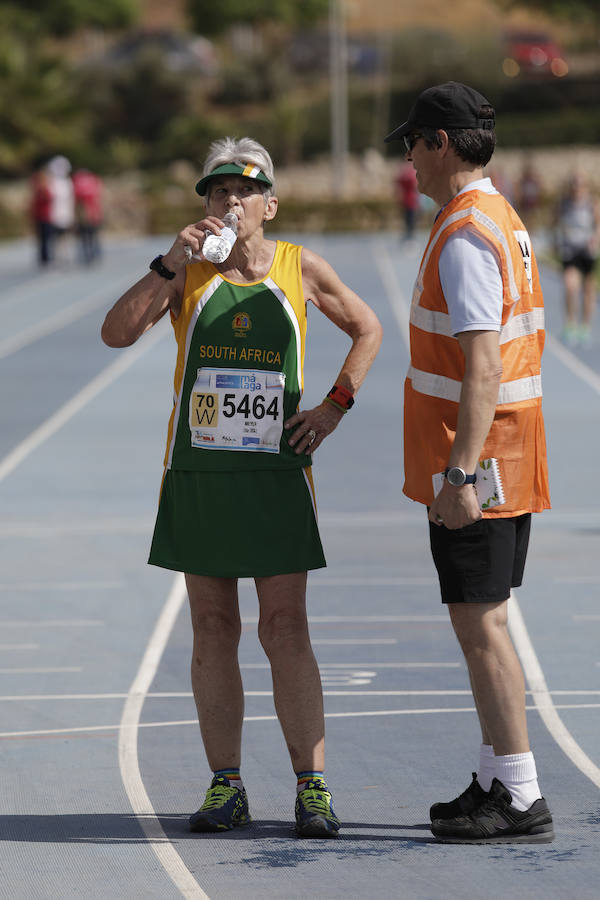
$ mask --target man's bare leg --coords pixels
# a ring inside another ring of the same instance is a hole
[[[480,720],[483,742],[492,744],[496,757],[529,752],[525,705],[525,687],[522,669],[507,628],[507,600],[499,603],[473,603],[449,604],[450,617],[468,666],[471,683]]]
[[[213,771],[230,767],[240,768],[241,759],[241,738],[244,707],[244,696],[238,660],[238,648],[241,631],[237,590],[237,579],[200,576],[186,574],[194,639],[191,672],[192,685],[202,737],[209,766]]]
[[[306,612],[306,586],[307,576],[304,572],[269,577],[255,578],[260,607],[259,638],[271,664],[275,707],[289,751],[294,771],[324,771],[324,722],[322,690],[318,667],[310,642]]]

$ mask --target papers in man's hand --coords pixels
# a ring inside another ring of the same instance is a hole
[[[485,510],[506,503],[497,458],[490,458],[479,461],[476,470],[475,488],[481,509]],[[444,473],[440,472],[432,476],[434,496],[438,494],[444,482]]]

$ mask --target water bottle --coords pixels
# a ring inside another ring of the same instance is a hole
[[[208,231],[201,251],[204,258],[214,263],[222,263],[227,259],[237,238],[237,230],[238,220],[236,214],[229,211],[223,218],[224,227],[221,230],[221,234],[217,235],[210,231]]]

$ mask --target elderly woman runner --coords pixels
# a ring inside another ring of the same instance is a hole
[[[191,677],[204,748],[214,776],[202,807],[189,818],[192,832],[228,830],[250,822],[248,801],[240,774],[244,697],[237,652],[241,629],[237,589],[238,577],[254,578],[260,608],[258,635],[271,666],[275,706],[297,778],[295,809],[296,831],[302,837],[336,837],[340,826],[324,776],[324,721],[321,683],[309,636],[306,611],[307,571],[325,565],[316,519],[311,457],[349,409],[379,349],[382,329],[373,311],[342,280],[325,260],[300,245],[265,239],[263,227],[277,215],[273,165],[267,150],[254,140],[226,138],[212,143],[196,190],[205,203],[205,217],[181,229],[169,251],[151,262],[151,271],[126,292],[107,314],[101,337],[110,347],[129,347],[169,311],[177,343],[174,405],[169,422],[164,474],[149,563],[185,573],[194,637]],[[351,347],[323,401],[313,409],[299,410],[302,389],[308,300],[351,339]],[[227,212],[238,217],[238,237],[227,260],[215,265],[201,256],[207,232],[219,235]]]

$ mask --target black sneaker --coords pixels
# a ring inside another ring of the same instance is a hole
[[[224,776],[214,776],[203,805],[189,818],[189,827],[192,832],[215,832],[228,830],[249,824],[251,820],[246,792],[230,785],[229,780]]]
[[[554,838],[552,817],[544,797],[536,800],[528,810],[520,811],[512,807],[512,798],[510,793],[498,779],[494,778],[487,799],[473,812],[450,819],[436,819],[432,822],[431,831],[441,841],[447,843],[542,843],[551,842]]]
[[[477,776],[475,772],[472,773],[472,782],[463,793],[453,800],[449,802],[439,802],[432,805],[430,809],[430,819],[448,819],[460,816],[467,815],[476,809],[488,796],[488,792],[484,791],[477,780]]]

